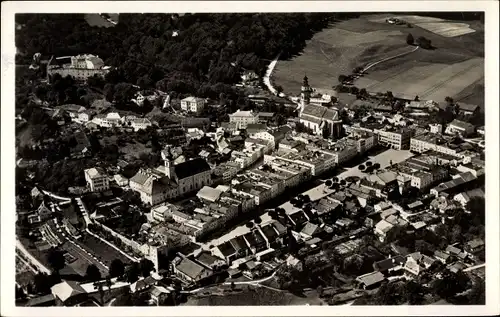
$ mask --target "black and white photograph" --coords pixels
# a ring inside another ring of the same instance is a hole
[[[339,0],[312,10],[305,5],[295,11],[277,3],[276,12],[264,3],[232,12],[224,3],[176,5],[174,10],[164,1],[130,13],[123,1],[107,7],[74,5],[71,12],[57,12],[57,3],[41,11],[9,9],[12,52],[5,53],[2,39],[2,74],[9,67],[9,77],[2,77],[2,278],[9,272],[12,283],[5,287],[14,308],[38,309],[29,315],[47,315],[46,308],[114,307],[124,317],[128,308],[154,309],[167,315],[202,306],[231,306],[235,315],[265,314],[267,307],[301,306],[300,311],[311,316],[319,305],[325,314],[365,306],[365,315],[378,306],[391,306],[382,314],[389,315],[392,307],[418,306],[446,314],[447,309],[461,305],[498,314],[498,226],[498,11],[498,3],[487,1],[458,12],[452,1],[437,12],[430,4],[414,11],[403,3],[392,9],[389,0],[381,9],[365,10],[361,2],[347,10]],[[215,314],[205,309],[196,314]],[[2,38],[6,22],[2,15]]]

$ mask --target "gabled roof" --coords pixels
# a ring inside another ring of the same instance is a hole
[[[220,261],[220,259],[212,255],[208,252],[202,252],[198,255],[197,260],[197,261],[204,265],[209,267],[218,261]]]
[[[375,270],[381,271],[385,271],[396,267],[404,264],[406,261],[405,257],[399,255],[397,256],[380,261],[374,263],[373,265]]]
[[[319,226],[315,224],[309,222],[308,221],[302,230],[301,233],[311,236],[318,232],[319,228]]]
[[[207,269],[205,268],[199,264],[187,258],[183,258],[180,263],[176,266],[176,270],[182,273],[195,280]]]
[[[268,225],[261,227],[261,229],[266,238],[269,242],[271,242],[275,241],[278,236],[278,235],[275,230],[270,223]]]
[[[210,170],[210,166],[208,164],[205,159],[199,158],[194,158],[196,159],[191,160],[178,164],[174,166],[175,173],[178,179],[183,179]]]
[[[232,245],[229,241],[226,242],[218,246],[217,247],[224,257],[227,257],[232,255],[236,253],[236,251]]]
[[[86,293],[85,291],[77,282],[73,281],[64,281],[60,283],[53,286],[52,286],[51,290],[53,295],[54,295],[62,301],[64,302],[72,297],[77,296],[77,295]]]
[[[29,307],[33,307],[41,305],[55,301],[55,297],[56,298],[54,294],[48,294],[46,295],[40,296],[33,298],[32,298],[27,302],[26,306]]]
[[[356,280],[361,283],[362,283],[367,286],[370,286],[380,282],[384,280],[385,278],[383,274],[379,272],[372,272],[357,277]]]
[[[462,121],[455,119],[449,125],[462,129],[474,129],[474,125],[470,124],[470,123]]]
[[[105,173],[103,169],[99,167],[96,167],[88,169],[85,170],[85,174],[86,174],[92,179],[105,176]]]

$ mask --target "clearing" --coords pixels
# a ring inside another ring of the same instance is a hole
[[[314,35],[300,55],[290,60],[278,62],[273,78],[276,85],[281,85],[285,93],[292,96],[299,94],[303,76],[307,74],[311,85],[317,92],[335,94],[331,87],[338,84],[338,75],[349,75],[353,68],[401,54],[401,56],[383,62],[369,69],[366,74],[354,82],[357,87],[376,92],[392,91],[396,95],[419,96],[423,99],[443,101],[446,96],[465,98],[463,102],[471,103],[475,100],[481,107],[484,103],[484,84],[480,83],[484,76],[484,26],[478,21],[467,21],[467,24],[430,17],[414,16],[399,16],[414,26],[410,28],[405,25],[391,25],[385,22],[389,14],[373,14],[354,19],[334,23],[328,28]],[[435,50],[419,49],[413,52],[414,46],[406,45],[406,35],[411,32],[414,38],[423,36],[431,40]]]

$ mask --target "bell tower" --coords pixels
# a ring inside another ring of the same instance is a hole
[[[303,80],[303,84],[301,88],[301,111],[299,112],[302,112],[305,106],[305,105],[309,104],[312,91],[312,89],[309,85],[307,76],[304,76]]]

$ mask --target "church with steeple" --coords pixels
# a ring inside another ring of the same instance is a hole
[[[304,76],[301,92],[299,108],[299,121],[306,127],[311,130],[313,134],[322,135],[325,137],[336,139],[340,136],[342,128],[342,121],[339,117],[339,112],[338,108],[334,106],[330,100],[316,98],[312,98],[313,89],[309,84],[307,76]]]

